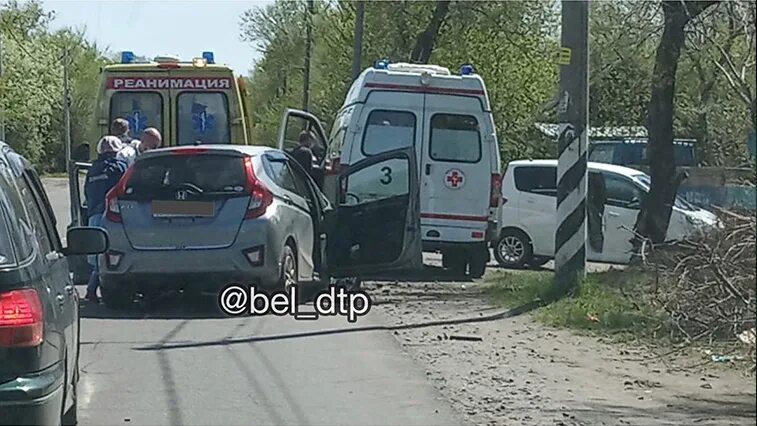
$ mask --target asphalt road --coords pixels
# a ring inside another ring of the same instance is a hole
[[[382,331],[356,331],[355,328],[382,323],[375,313],[362,318],[353,326],[341,317],[322,318],[313,322],[297,321],[288,317],[259,317],[225,318],[189,309],[178,302],[159,311],[120,313],[82,302],[82,350],[80,362],[79,411],[81,425],[127,424],[140,425],[278,424],[421,425],[462,424],[461,419],[428,381],[425,372],[410,359],[390,333]],[[58,219],[58,228],[62,237],[69,220],[67,183],[62,179],[46,179],[44,183]]]

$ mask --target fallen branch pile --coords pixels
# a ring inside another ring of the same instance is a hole
[[[755,346],[742,338],[745,334],[753,336],[756,320],[755,313],[757,308],[756,293],[757,283],[755,270],[757,266],[757,255],[755,248],[756,219],[754,213],[747,215],[721,210],[717,213],[724,226],[719,229],[671,244],[654,247],[645,260],[646,266],[654,271],[657,277],[652,293],[654,302],[669,314],[672,333],[690,342],[707,339],[743,342],[754,364]]]

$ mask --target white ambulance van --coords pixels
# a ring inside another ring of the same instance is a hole
[[[485,83],[470,65],[464,65],[457,76],[440,66],[377,61],[373,67],[362,72],[352,85],[327,137],[317,118],[303,111],[285,110],[279,135],[279,147],[288,150],[297,145],[297,133],[308,128],[317,140],[316,172],[325,192],[332,202],[346,199],[354,203],[383,192],[384,186],[402,184],[394,181],[391,167],[382,168],[379,175],[362,185],[361,194],[340,194],[336,182],[337,171],[368,157],[412,146],[415,150],[420,182],[421,223],[424,252],[441,252],[444,266],[458,273],[478,277],[483,276],[489,257],[489,246],[496,239],[498,211],[501,207],[501,180],[499,147]]]

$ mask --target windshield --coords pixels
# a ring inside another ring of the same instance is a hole
[[[140,198],[145,196],[149,197],[179,190],[192,190],[206,194],[211,193],[238,193],[243,194],[246,176],[241,158],[227,155],[172,155],[141,160],[135,163],[135,170],[127,184],[126,191],[127,196]]]
[[[633,179],[641,185],[646,192],[648,192],[651,186],[651,179],[649,175],[643,174],[633,175]],[[699,209],[694,206],[679,196],[676,196],[674,203],[675,207],[683,210],[696,211]]]

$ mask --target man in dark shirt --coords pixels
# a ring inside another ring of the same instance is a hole
[[[99,142],[97,148],[98,156],[88,171],[85,183],[85,190],[88,218],[88,225],[94,227],[102,227],[103,216],[106,209],[106,194],[116,185],[127,169],[127,163],[117,158],[117,154],[124,146],[117,136],[105,136]],[[96,293],[99,286],[99,274],[96,255],[90,255],[88,259],[90,264],[93,268],[87,288],[86,298],[94,303],[98,300]]]
[[[304,169],[309,175],[312,175],[313,157],[313,152],[311,148],[312,142],[312,138],[309,132],[303,131],[299,136],[299,146],[293,149],[290,154]]]

